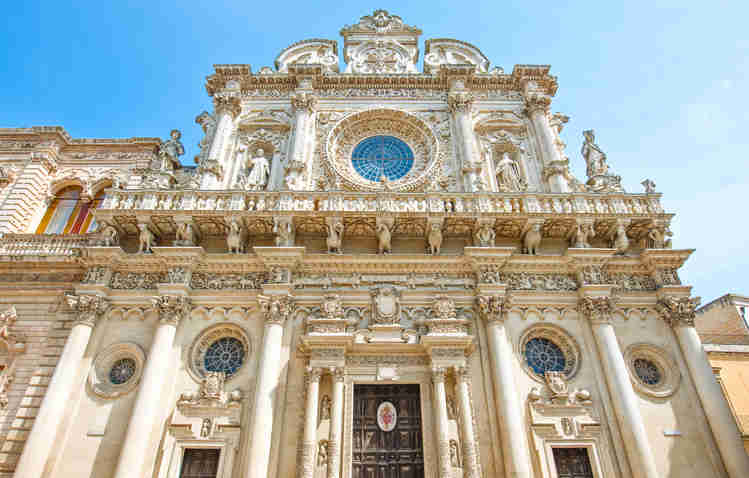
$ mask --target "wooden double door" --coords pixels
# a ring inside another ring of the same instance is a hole
[[[365,384],[354,384],[354,392],[352,473],[354,478],[424,478],[424,469],[420,393],[418,384],[371,385]],[[389,402],[394,405],[396,413],[394,418],[395,426],[391,431],[384,431],[378,424],[378,409],[383,402]]]

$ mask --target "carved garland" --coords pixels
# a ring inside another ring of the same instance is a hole
[[[563,373],[568,381],[578,372],[580,364],[581,354],[579,346],[573,337],[560,327],[549,324],[538,324],[530,327],[522,334],[519,343],[519,353],[521,365],[528,375],[538,382],[545,383],[545,379],[543,375],[538,375],[528,364],[526,358],[526,347],[529,341],[535,338],[540,338],[549,340],[560,348],[565,358],[565,367]]]

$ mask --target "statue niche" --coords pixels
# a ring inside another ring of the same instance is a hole
[[[237,152],[238,157],[237,159],[242,168],[238,182],[241,188],[250,191],[263,191],[267,189],[270,177],[271,164],[267,157],[272,157],[273,149],[269,147],[264,147],[257,145],[252,145],[248,146],[242,145]]]

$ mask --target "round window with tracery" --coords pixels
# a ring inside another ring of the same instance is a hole
[[[130,358],[123,358],[116,361],[112,366],[110,370],[109,375],[111,382],[116,385],[120,385],[125,383],[132,378],[135,373],[136,367],[136,361]]]
[[[200,334],[190,349],[189,370],[197,381],[201,381],[208,372],[223,372],[228,380],[239,372],[244,366],[251,355],[251,343],[243,329],[235,324],[219,324],[206,330]]]
[[[661,380],[662,375],[657,365],[653,362],[644,358],[638,358],[634,360],[633,365],[637,376],[644,384],[652,386],[657,385]]]
[[[637,343],[629,346],[624,352],[624,356],[633,386],[639,393],[658,398],[668,397],[674,393],[680,382],[680,374],[678,365],[667,350],[655,345],[643,343]]]
[[[372,182],[382,182],[383,178],[389,181],[395,181],[405,176],[412,169],[414,162],[414,155],[410,147],[403,141],[393,136],[379,135],[367,138],[360,142],[354,149],[352,156],[352,164],[357,173],[362,177]]]
[[[548,339],[544,338],[533,338],[526,343],[525,357],[529,367],[537,374],[542,375],[549,371],[564,371],[566,361],[562,351],[557,345]]]
[[[573,338],[563,328],[549,324],[538,324],[529,327],[521,337],[519,342],[521,362],[523,367],[535,380],[544,381],[545,372],[562,372],[568,380],[574,376],[579,367],[579,348]]]
[[[224,337],[210,344],[205,353],[204,361],[206,370],[212,372],[223,372],[228,377],[234,374],[242,365],[244,361],[244,346],[238,339],[231,337]]]

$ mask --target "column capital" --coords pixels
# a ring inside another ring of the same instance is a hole
[[[322,369],[318,367],[308,367],[306,370],[305,381],[306,379],[307,384],[314,383],[319,383],[322,373]]]
[[[97,322],[109,308],[109,302],[106,298],[96,295],[80,295],[72,293],[65,293],[64,299],[69,308],[77,314],[74,325],[82,324],[93,327]]]
[[[314,112],[317,102],[317,98],[312,91],[296,91],[290,95],[290,101],[294,112],[306,112],[310,113]]]
[[[676,297],[670,296],[659,299],[656,308],[666,322],[673,327],[679,326],[694,327],[696,313],[695,312],[701,301],[701,297]]]
[[[240,99],[236,96],[214,96],[214,107],[217,114],[220,114],[225,112],[230,114],[233,120],[241,113],[241,106]]]
[[[264,296],[260,295],[257,299],[260,305],[261,310],[265,317],[266,324],[275,324],[282,325],[287,319],[291,317],[295,309],[293,297],[290,295],[282,295]]]
[[[551,101],[551,97],[545,94],[536,92],[530,92],[525,94],[524,98],[525,106],[525,113],[530,117],[540,113],[546,115],[549,111]]]
[[[616,298],[608,296],[596,296],[598,297],[585,296],[580,299],[578,303],[578,308],[585,317],[593,323],[610,323],[612,313],[613,313],[616,308]]]
[[[511,298],[508,293],[504,296],[498,295],[481,295],[476,297],[476,301],[481,317],[489,324],[499,322],[503,322],[506,317],[506,310],[509,306],[511,302]]]
[[[159,321],[163,324],[167,324],[177,326],[181,320],[187,317],[191,310],[191,301],[188,297],[173,295],[154,296],[151,300],[153,308],[156,309],[159,315]]]
[[[445,368],[441,367],[433,367],[431,370],[432,382],[436,384],[437,383],[444,383],[446,373]]]
[[[456,378],[459,383],[470,383],[471,378],[470,373],[470,369],[465,366],[460,366],[454,368]]]
[[[471,112],[472,107],[474,100],[473,95],[469,91],[461,90],[456,91],[452,91],[448,93],[448,107],[452,113],[467,113]]]
[[[335,382],[343,382],[345,378],[345,371],[343,367],[330,367],[330,372],[332,377]]]

